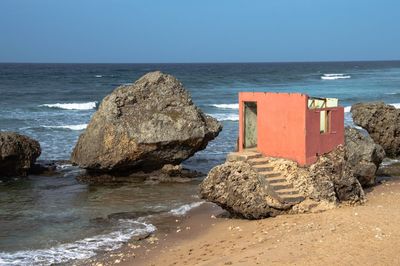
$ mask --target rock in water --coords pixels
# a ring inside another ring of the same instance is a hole
[[[172,76],[157,71],[146,74],[132,85],[123,85],[104,98],[98,110],[93,116],[85,132],[80,136],[71,156],[71,161],[83,168],[102,171],[131,171],[147,169],[152,170],[161,168],[164,164],[178,164],[190,157],[196,152],[205,148],[209,142],[216,137],[222,129],[221,124],[215,119],[205,114],[194,105],[189,94],[180,82]]]
[[[400,110],[390,105],[387,105],[382,102],[377,102],[373,103],[359,103],[352,106],[351,111],[355,123],[367,130],[373,140],[382,146],[385,151],[387,156],[392,157],[400,156]]]
[[[385,152],[381,146],[377,144],[367,135],[363,135],[361,132],[354,128],[346,128],[345,133],[346,150],[347,158],[348,163],[350,164],[355,176],[359,181],[361,185],[366,186],[374,185],[376,173],[380,165],[385,157]]]
[[[41,154],[41,150],[39,142],[28,137],[17,133],[11,132],[0,132],[0,176],[5,177],[26,176],[36,160]]]

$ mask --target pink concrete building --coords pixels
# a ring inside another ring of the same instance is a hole
[[[338,100],[331,98],[311,98],[307,95],[298,93],[242,92],[239,95],[239,133],[238,148],[240,152],[247,149],[256,149],[265,156],[286,158],[296,161],[301,165],[309,165],[315,162],[318,156],[331,151],[341,144],[344,144],[344,108],[338,105]]]

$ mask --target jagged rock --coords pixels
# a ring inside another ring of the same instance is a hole
[[[202,198],[215,203],[231,213],[232,215],[250,219],[257,219],[271,216],[275,216],[283,212],[286,207],[275,200],[268,194],[259,178],[258,174],[247,162],[239,161],[234,162],[227,162],[221,165],[214,167],[200,185],[200,193]]]
[[[41,153],[40,143],[28,137],[17,133],[11,132],[0,132],[0,176],[5,177],[26,176],[34,163]]]
[[[370,103],[359,103],[352,106],[351,111],[353,117],[354,123],[367,130],[372,139],[378,144],[382,146],[385,151],[387,156],[392,157],[400,156],[400,110],[390,105],[387,105],[382,102],[374,102]]]
[[[129,175],[120,175],[112,173],[99,173],[87,172],[77,176],[77,180],[84,183],[89,184],[107,184],[111,185],[120,184],[128,184],[134,182],[136,182],[140,180],[148,184],[169,183],[183,183],[190,182],[199,177],[204,177],[204,174],[199,172],[183,168],[181,165],[165,165],[161,168],[153,171],[147,172],[142,171],[130,173]]]
[[[345,133],[345,137],[347,160],[351,167],[353,171],[356,178],[358,179],[362,186],[369,186],[375,184],[375,179],[376,173],[380,165],[385,157],[385,151],[380,145],[375,143],[368,135],[363,135],[361,132],[354,128],[346,128]]]
[[[83,168],[102,171],[135,171],[144,169],[149,170],[159,169],[166,164],[178,164],[190,157],[196,152],[205,148],[209,142],[216,137],[222,129],[221,124],[213,118],[205,114],[194,105],[189,94],[180,82],[172,76],[158,72],[152,72],[143,76],[132,85],[125,85],[117,88],[109,95],[104,98],[98,110],[93,116],[85,132],[80,136],[71,156],[71,161]]]
[[[221,165],[214,167],[200,185],[200,193],[202,198],[217,204],[234,215],[250,219],[255,219],[277,215],[283,213],[287,213],[304,212],[307,208],[302,207],[302,202],[290,205],[281,203],[269,192],[260,176],[248,162],[244,161],[236,161],[232,162],[227,162]],[[285,159],[269,158],[269,166],[286,178],[294,187],[298,191],[305,197],[308,206],[311,206],[310,202],[314,202],[316,206],[330,208],[338,203],[354,204],[363,202],[365,199],[364,192],[358,180],[354,175],[350,165],[347,161],[345,150],[341,145],[336,150],[319,157],[318,161],[309,167],[299,167],[295,162]]]

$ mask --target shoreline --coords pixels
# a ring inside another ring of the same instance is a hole
[[[316,213],[285,215],[259,220],[248,220],[219,217],[224,213],[222,209],[211,203],[205,203],[189,212],[183,217],[177,218],[176,230],[172,230],[167,233],[158,232],[141,242],[140,247],[130,244],[126,245],[117,251],[91,260],[90,265],[234,265],[255,265],[260,264],[287,265],[294,264],[298,265],[347,264],[351,265],[358,264],[372,265],[377,264],[400,264],[397,247],[400,243],[400,225],[391,221],[400,220],[400,177],[393,177],[382,181],[377,185],[366,190],[367,201],[364,205],[350,206],[338,206],[338,208]]]

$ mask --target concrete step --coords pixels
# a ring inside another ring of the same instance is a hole
[[[290,184],[285,181],[285,182],[270,183],[270,185],[275,191],[277,190],[284,189],[288,189],[293,188],[291,184]]]
[[[250,153],[249,153],[245,155],[247,160],[258,159],[256,158],[261,158],[263,157],[261,153],[252,152]]]
[[[259,164],[257,165],[252,165],[252,166],[256,171],[261,172],[269,172],[273,170],[273,167],[267,164]]]
[[[270,178],[277,177],[281,176],[281,174],[276,172],[268,171],[260,171],[259,174],[263,176],[263,177],[267,179]],[[284,178],[283,175],[282,178]]]
[[[279,175],[280,176],[272,177],[265,178],[268,182],[269,183],[271,184],[276,183],[282,183],[286,182],[287,184],[287,181],[283,176]]]
[[[254,159],[260,158],[263,156],[260,153],[251,151],[245,151],[243,152],[233,152],[228,154],[227,157],[227,161],[246,161]]]
[[[304,197],[302,195],[298,194],[294,194],[292,195],[287,195],[283,197],[281,197],[282,200],[286,202],[293,203],[295,203],[300,202],[304,200]]]
[[[290,189],[280,189],[275,191],[278,195],[283,197],[287,195],[299,194],[299,192],[293,188],[288,188]]]
[[[252,165],[260,165],[267,164],[269,160],[268,159],[264,157],[260,157],[260,158],[249,159],[248,162],[249,163]]]

